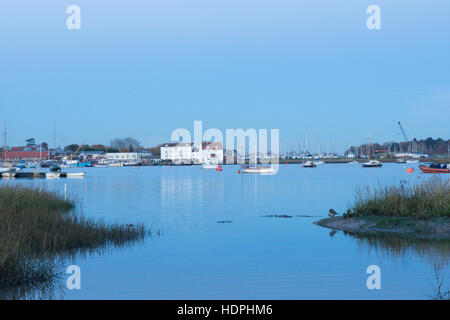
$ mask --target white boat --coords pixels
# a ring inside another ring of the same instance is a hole
[[[312,161],[307,161],[301,166],[307,168],[312,168],[316,167],[316,164]]]
[[[140,164],[140,162],[136,161],[126,161],[121,164],[124,166],[139,166]]]
[[[68,178],[82,178],[86,176],[86,172],[78,172],[76,173],[67,173],[66,176]]]
[[[218,166],[218,162],[210,161],[205,161],[207,162],[203,162],[202,167],[202,169],[211,170],[216,170]]]
[[[320,160],[314,160],[314,164],[317,165],[321,165],[325,163],[324,161]]]
[[[97,164],[93,166],[96,168],[105,168],[110,167],[110,165],[102,164]]]
[[[4,172],[3,174],[2,172],[2,177],[5,178],[13,178],[17,175],[16,174],[15,172]]]
[[[412,160],[407,160],[406,163],[411,164],[417,163],[420,161],[416,160],[414,160],[410,159]]]
[[[366,162],[362,163],[362,167],[368,168],[373,167],[382,167],[382,163],[380,161],[376,160],[371,160],[370,157],[371,153],[370,152],[370,135],[368,138],[368,150],[367,154],[368,158],[368,162]]]
[[[203,164],[202,165],[202,169],[209,170],[213,170],[217,169],[218,165],[217,164],[209,163],[205,163]]]
[[[10,167],[0,167],[0,173],[4,173],[13,172],[17,169]]]
[[[376,160],[369,160],[369,161],[362,164],[362,167],[381,167],[382,165],[382,163],[380,161]]]
[[[46,178],[50,179],[54,178],[58,178],[60,177],[60,173],[58,172],[48,172],[46,173],[45,174]]]
[[[123,163],[121,162],[113,162],[108,165],[111,167],[119,167],[123,166]]]
[[[242,167],[242,172],[245,173],[251,173],[267,175],[271,175],[277,173],[277,169],[272,166],[246,166]]]

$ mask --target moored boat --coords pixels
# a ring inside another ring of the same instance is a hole
[[[60,177],[60,173],[58,172],[47,172],[46,174],[45,172],[45,177],[50,179],[53,178],[58,178]]]
[[[265,174],[269,175],[274,174],[278,171],[277,170],[275,167],[271,166],[260,166],[252,165],[248,165],[246,166],[242,166],[242,173],[248,173],[261,174]]]
[[[86,172],[77,172],[75,173],[66,173],[66,177],[69,178],[82,178],[86,176]]]
[[[382,163],[380,161],[376,160],[369,160],[368,162],[364,162],[362,165],[362,167],[367,167],[365,168],[372,167],[382,167]]]
[[[5,172],[1,174],[3,178],[14,178],[16,176],[16,172]]]
[[[121,162],[112,162],[108,165],[111,167],[119,167],[123,166],[123,163]]]
[[[422,165],[422,164],[418,166],[423,173],[450,173],[450,169],[448,164],[442,164],[442,165],[435,163],[427,165]]]
[[[316,167],[316,164],[312,161],[307,161],[301,166],[307,168],[312,168]]]

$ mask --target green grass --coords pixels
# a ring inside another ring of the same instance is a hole
[[[108,224],[100,220],[87,218],[80,214],[75,212],[75,203],[74,199],[64,200],[57,194],[39,188],[31,189],[22,187],[0,186],[0,288],[20,286],[33,286],[53,280],[58,275],[57,261],[66,258],[91,250],[99,250],[111,245],[118,246],[124,246],[134,241],[143,240],[146,235],[150,233],[143,225],[130,225]]]
[[[397,186],[387,187],[379,187],[374,189],[369,187],[363,191],[359,191],[354,205],[350,209],[354,216],[362,216],[410,217],[422,219],[436,217],[450,217],[450,181],[438,177],[434,177],[416,184],[409,186],[404,182]]]

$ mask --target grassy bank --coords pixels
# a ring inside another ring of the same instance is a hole
[[[20,286],[35,286],[53,280],[58,273],[56,258],[72,257],[77,254],[89,250],[104,248],[110,245],[125,245],[129,242],[143,239],[148,232],[143,225],[130,225],[108,224],[100,220],[87,218],[80,214],[75,212],[75,202],[71,200],[64,200],[58,194],[39,189],[32,189],[20,187],[0,186],[0,288]]]
[[[410,217],[423,219],[435,217],[450,217],[450,181],[442,179],[438,177],[437,177],[409,186],[402,182],[399,186],[385,187],[379,187],[374,189],[369,187],[363,191],[359,191],[354,205],[350,210],[354,216],[374,216],[397,217]]]
[[[359,191],[354,205],[345,213],[332,218],[327,218],[314,223],[328,228],[367,235],[372,234],[376,235],[383,234],[396,235],[402,237],[421,239],[433,239],[450,240],[450,182],[444,178],[434,177],[410,186],[404,182],[397,186],[388,187],[368,188],[363,191]]]

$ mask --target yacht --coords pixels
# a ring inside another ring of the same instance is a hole
[[[275,167],[271,166],[260,166],[252,165],[248,165],[246,166],[242,166],[242,172],[245,173],[251,173],[267,175],[272,175],[276,173],[277,171],[277,169]]]
[[[376,160],[370,160],[367,162],[362,163],[362,167],[382,167],[382,163],[380,161]]]
[[[315,162],[311,161],[306,161],[302,166],[305,168],[312,168],[316,167],[316,166]]]

